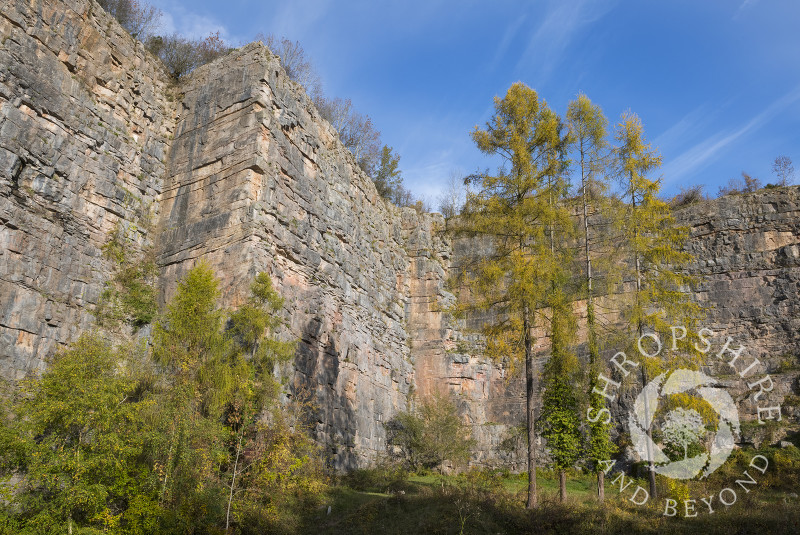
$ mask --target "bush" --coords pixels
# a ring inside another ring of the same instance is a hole
[[[413,470],[428,469],[440,469],[445,461],[449,461],[455,465],[465,464],[469,459],[474,442],[470,435],[470,431],[458,415],[456,406],[448,396],[438,393],[423,401],[417,412],[402,412],[385,424],[387,431],[387,443],[397,448],[404,462]]]
[[[7,392],[0,382],[0,533],[199,533],[296,531],[302,517],[318,506],[327,481],[319,448],[300,423],[302,407],[280,405],[273,367],[293,345],[274,339],[273,330],[280,324],[277,307],[282,302],[264,273],[256,277],[246,315],[236,315],[218,307],[219,287],[211,269],[200,263],[179,284],[176,295],[155,326],[152,346],[113,348],[97,336],[83,336],[68,350],[60,351],[43,374],[20,382],[17,392]],[[118,259],[123,247],[107,246],[106,254]],[[7,492],[11,478],[23,479],[14,492]]]
[[[172,77],[177,80],[191,72],[198,67],[214,60],[228,53],[231,49],[222,39],[218,31],[202,39],[192,40],[174,33],[168,36],[155,36],[147,40],[146,46],[149,51],[160,58]]]
[[[124,322],[138,329],[152,322],[157,312],[158,306],[157,302],[158,292],[156,286],[158,271],[151,248],[146,248],[141,255],[131,256],[129,252],[135,241],[128,234],[131,228],[124,230],[118,224],[112,232],[111,239],[103,248],[103,256],[114,264],[114,271],[99,299],[95,311],[99,324],[108,327],[115,327]]]
[[[744,172],[742,172],[742,179],[730,179],[725,187],[719,187],[719,197],[736,194],[747,193],[751,193],[761,189],[762,185],[759,179]]]
[[[404,491],[408,489],[408,483],[409,473],[407,469],[400,464],[383,462],[371,468],[354,470],[343,476],[341,480],[343,484],[352,489],[364,492],[395,493],[399,491]]]
[[[98,0],[98,2],[103,9],[112,16],[135,38],[142,39],[150,35],[159,25],[162,14],[158,9],[154,7],[136,0]]]
[[[695,204],[707,200],[707,197],[703,194],[704,185],[695,185],[688,188],[681,187],[680,193],[674,196],[670,201],[671,208],[675,209]]]

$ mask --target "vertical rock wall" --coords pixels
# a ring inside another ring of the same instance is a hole
[[[171,131],[170,110],[165,94],[167,78],[145,50],[91,0],[44,1],[4,0],[0,12],[0,247],[0,375],[15,379],[43,365],[43,360],[59,344],[70,342],[93,323],[91,312],[114,266],[100,254],[116,224],[120,224],[138,248],[151,240],[145,220],[158,210],[157,200],[165,168],[164,160]]]
[[[442,232],[443,218],[387,205],[302,89],[285,75],[276,58],[260,44],[249,45],[196,71],[179,85],[171,86],[159,63],[91,0],[4,0],[0,20],[0,375],[14,379],[43,366],[43,358],[93,326],[92,310],[115,267],[101,253],[113,230],[120,229],[131,239],[130,255],[154,246],[161,269],[162,298],[172,297],[178,280],[200,260],[210,263],[221,279],[225,306],[241,304],[256,273],[268,271],[285,300],[286,336],[300,340],[294,363],[288,370],[292,394],[312,403],[316,434],[338,469],[366,465],[386,450],[384,422],[408,407],[415,394],[452,391],[479,444],[473,462],[522,468],[522,440],[515,433],[524,416],[523,385],[518,376],[481,356],[481,339],[470,330],[481,323],[478,315],[458,323],[442,312],[455,299],[447,289],[448,275],[486,252],[487,244],[470,238],[451,242]],[[709,307],[708,325],[742,340],[777,381],[772,397],[778,402],[797,396],[800,346],[800,192],[795,187],[726,198],[684,209],[678,217],[693,229],[689,248],[698,260],[690,269],[703,278],[698,299]],[[785,405],[784,416],[796,424],[798,408]],[[753,409],[747,390],[739,388],[739,403]]]
[[[303,90],[288,78],[268,50],[256,42],[194,72],[181,88],[181,111],[169,160],[169,174],[164,187],[158,251],[167,297],[174,291],[175,282],[199,259],[207,260],[222,278],[225,302],[234,306],[246,297],[252,279],[258,271],[268,271],[285,300],[289,334],[299,340],[293,375],[293,392],[315,405],[316,437],[328,446],[335,466],[341,468],[364,464],[386,449],[383,422],[405,407],[413,377],[406,326],[409,281],[407,257],[400,210],[386,205],[328,123],[322,120]],[[417,220],[415,212],[407,209],[402,217]]]
[[[772,443],[789,431],[800,431],[800,343],[800,186],[764,190],[751,194],[733,195],[689,207],[677,213],[679,222],[692,230],[688,248],[695,260],[688,270],[699,279],[697,300],[706,310],[705,326],[732,338],[745,348],[740,360],[748,365],[756,359],[761,363],[743,380],[727,362],[730,358],[709,357],[709,364],[716,376],[723,379],[740,408],[740,417],[749,423],[743,429],[742,441],[751,444]],[[783,430],[753,424],[759,407],[781,406]],[[759,400],[754,399],[758,391],[747,386],[768,374],[774,387]],[[737,364],[739,371],[746,366]]]

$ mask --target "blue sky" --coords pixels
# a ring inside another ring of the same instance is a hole
[[[352,99],[357,110],[371,116],[385,143],[396,149],[408,188],[434,202],[452,172],[465,173],[492,165],[472,144],[469,131],[491,118],[494,95],[503,95],[514,81],[525,82],[563,116],[568,103],[581,91],[601,106],[613,125],[628,108],[642,118],[647,137],[663,156],[663,192],[673,195],[682,187],[704,183],[706,192],[715,196],[720,185],[744,171],[766,182],[772,181],[771,164],[778,155],[790,156],[798,169],[795,183],[800,183],[800,3],[796,0],[575,0],[502,1],[443,0],[367,1],[308,0],[301,2],[228,0],[224,2],[177,0],[149,0],[164,12],[163,30],[199,37],[218,30],[234,45],[246,43],[259,31],[300,41],[319,72],[326,95]]]

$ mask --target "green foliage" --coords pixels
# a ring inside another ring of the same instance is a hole
[[[587,401],[590,417],[587,422],[587,439],[585,454],[591,469],[598,473],[601,469],[599,462],[610,458],[616,449],[609,436],[611,428],[610,418],[601,417],[605,404],[605,398],[594,392],[600,367],[601,336],[596,318],[594,301],[599,281],[597,275],[598,263],[605,280],[605,289],[601,283],[601,290],[607,290],[616,258],[613,247],[609,247],[607,233],[602,227],[597,228],[591,223],[597,220],[598,212],[608,212],[610,203],[607,197],[609,166],[607,133],[608,121],[599,106],[593,104],[585,95],[581,94],[568,107],[567,116],[577,152],[581,181],[580,187],[583,228],[582,240],[586,265],[583,288],[587,304],[587,331],[589,359]]]
[[[137,495],[144,499],[152,492],[155,482],[141,458],[143,443],[140,431],[143,413],[150,403],[138,397],[139,384],[132,370],[135,365],[96,337],[83,336],[69,350],[58,353],[44,374],[24,381],[14,406],[15,420],[12,426],[15,443],[10,451],[17,456],[15,468],[25,475],[13,498],[14,508],[24,513],[18,517],[21,531],[30,533],[67,532],[73,525],[105,530],[126,530],[130,524],[125,505]],[[8,459],[9,443],[3,443],[4,457]]]
[[[402,184],[402,175],[399,166],[399,155],[395,154],[392,148],[384,145],[381,151],[380,162],[376,172],[374,174],[373,180],[380,196],[384,198],[392,200],[395,193]]]
[[[369,169],[365,169],[371,176],[378,192],[381,197],[397,206],[404,207],[413,207],[419,212],[430,211],[423,201],[416,198],[409,190],[404,187],[402,174],[399,165],[400,156],[395,153],[392,148],[384,145],[380,152],[380,159],[378,164]]]
[[[216,533],[229,529],[245,532],[275,531],[276,526],[288,526],[315,506],[325,484],[320,453],[298,417],[277,402],[278,384],[272,374],[272,365],[289,357],[294,345],[273,339],[282,302],[265,273],[257,276],[244,312],[230,313],[217,307],[218,283],[209,267],[202,264],[189,271],[155,327],[151,353],[142,348],[111,348],[96,337],[83,337],[69,350],[59,353],[42,376],[26,380],[16,392],[9,392],[0,410],[0,471],[5,478],[16,474],[23,478],[13,493],[5,491],[0,520],[20,533]]]
[[[475,128],[472,137],[479,149],[486,154],[500,156],[508,166],[496,174],[482,173],[469,177],[477,191],[469,194],[461,218],[453,227],[454,232],[491,237],[494,248],[493,254],[479,260],[469,271],[461,274],[462,283],[470,295],[459,300],[455,313],[492,309],[498,320],[485,325],[483,331],[487,338],[487,354],[513,366],[523,363],[526,371],[528,450],[529,473],[535,474],[533,399],[538,381],[533,366],[534,349],[533,328],[547,317],[540,311],[548,306],[555,281],[570,263],[572,253],[563,245],[574,235],[573,224],[564,202],[568,187],[564,176],[567,166],[566,154],[571,139],[561,120],[533,90],[521,83],[515,83],[503,98],[495,97],[495,113],[484,129]],[[535,476],[530,479],[529,507],[536,505]]]
[[[123,321],[137,329],[152,322],[157,312],[157,293],[156,283],[158,272],[151,249],[146,249],[140,256],[132,257],[128,252],[133,242],[118,224],[112,232],[111,238],[103,248],[103,255],[115,265],[114,271],[99,299],[95,313],[100,324],[107,327],[116,327]]]
[[[388,444],[399,448],[408,467],[414,470],[441,468],[444,461],[449,461],[454,465],[465,464],[469,459],[471,450],[474,446],[474,441],[470,436],[470,431],[459,416],[456,406],[448,396],[437,393],[422,401],[417,412],[400,412],[387,425]]]
[[[561,183],[551,179],[561,176],[565,163],[563,157],[567,140],[562,131],[563,124],[531,88],[519,83],[512,85],[504,99],[495,98],[495,115],[484,130],[474,129],[472,138],[484,153],[502,156],[511,168],[496,175],[485,173],[471,176],[470,180],[479,190],[469,194],[462,218],[453,228],[454,232],[493,237],[494,253],[479,260],[472,270],[461,274],[462,281],[470,295],[460,300],[457,312],[493,309],[501,320],[485,328],[488,355],[514,364],[532,358],[530,330],[535,321],[535,311],[544,306],[551,286],[551,275],[560,271],[563,259],[551,249],[550,228],[567,224],[569,217],[564,209],[550,200],[562,197]]]
[[[298,419],[292,417],[292,413],[277,409],[270,412],[269,424],[254,421],[252,427],[244,429],[246,440],[239,467],[240,482],[231,485],[233,499],[230,520],[232,525],[242,526],[243,531],[256,533],[269,532],[292,532],[296,530],[303,517],[319,506],[322,494],[326,487],[326,477],[323,470],[323,460],[318,446],[308,435]],[[232,476],[231,465],[226,472]]]
[[[393,492],[404,491],[409,488],[408,479],[410,475],[406,467],[396,463],[380,463],[370,468],[362,469],[357,469],[349,472],[342,477],[341,483],[352,489],[369,492]]]
[[[693,283],[693,279],[680,270],[691,260],[691,255],[683,250],[688,234],[688,229],[677,225],[668,204],[658,197],[661,181],[648,178],[648,174],[660,166],[661,158],[645,140],[641,122],[635,114],[625,113],[617,129],[616,137],[620,145],[617,149],[621,176],[626,188],[625,195],[630,201],[620,213],[616,223],[621,231],[623,252],[630,260],[630,276],[635,282],[634,291],[629,293],[628,301],[622,305],[622,317],[630,327],[629,339],[634,341],[647,329],[663,334],[665,340],[672,325],[684,325],[690,334],[681,342],[680,352],[670,354],[674,362],[667,362],[663,354],[654,359],[645,358],[645,372],[652,375],[679,361],[684,366],[697,365],[699,354],[694,348],[697,321],[702,313],[699,306],[690,300],[687,291]]]
[[[569,341],[573,338],[576,327],[574,319],[569,310],[569,304],[564,298],[564,294],[554,290],[550,309],[552,314],[551,329],[551,355],[545,367],[544,376],[545,390],[542,397],[542,411],[540,417],[542,425],[542,435],[547,441],[547,445],[555,468],[562,471],[572,468],[577,461],[583,449],[580,429],[579,406],[576,387],[579,365],[574,352],[570,350]]]
[[[251,295],[247,302],[230,315],[230,333],[239,346],[241,350],[248,354],[259,371],[270,370],[274,364],[284,362],[291,358],[295,349],[295,344],[291,342],[281,342],[271,336],[283,324],[282,320],[278,314],[282,308],[284,301],[272,287],[272,281],[266,273],[258,273],[251,287]]]

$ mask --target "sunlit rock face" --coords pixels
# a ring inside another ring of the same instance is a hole
[[[451,391],[478,444],[473,463],[521,468],[523,440],[515,431],[523,421],[523,385],[517,373],[481,355],[482,340],[473,330],[492,314],[455,321],[442,311],[454,302],[446,280],[492,247],[486,240],[446,237],[443,217],[397,208],[384,202],[301,87],[287,77],[276,58],[261,44],[251,44],[193,72],[178,85],[171,82],[158,61],[93,2],[86,0],[7,1],[0,19],[0,375],[14,380],[43,367],[46,357],[95,325],[93,310],[115,267],[101,252],[113,232],[121,228],[130,239],[130,255],[152,248],[159,264],[162,302],[174,295],[177,282],[197,261],[207,261],[220,277],[224,306],[240,305],[256,272],[267,271],[286,300],[284,336],[300,340],[293,364],[284,369],[289,395],[310,403],[313,431],[337,469],[365,466],[387,450],[384,423],[419,398],[439,390]],[[707,326],[734,336],[763,362],[777,385],[769,395],[776,403],[797,390],[797,356],[800,351],[800,194],[796,187],[714,200],[679,211],[678,219],[693,230],[688,248],[697,258],[690,270],[702,278],[697,299],[708,308]],[[745,383],[729,379],[743,412],[756,410]],[[785,404],[783,417],[797,421],[797,409]]]
[[[0,11],[0,248],[0,374],[15,379],[43,366],[43,359],[60,345],[73,340],[93,323],[92,311],[113,267],[103,256],[101,249],[117,223],[129,228],[133,249],[139,249],[152,240],[153,234],[147,222],[157,216],[170,138],[174,126],[172,104],[167,97],[168,77],[147,52],[95,3],[85,0],[27,2],[8,0]]]

